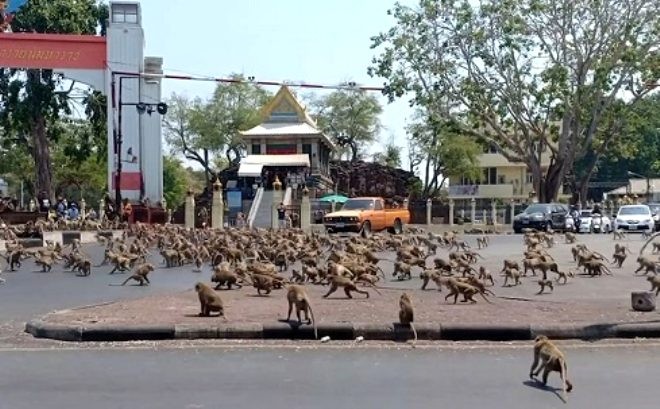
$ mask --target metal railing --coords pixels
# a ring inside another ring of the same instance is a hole
[[[260,205],[262,200],[264,188],[259,186],[255,195],[251,205],[247,220],[247,224],[251,229],[255,219]]]

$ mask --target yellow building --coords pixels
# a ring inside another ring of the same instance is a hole
[[[523,201],[535,196],[532,175],[524,162],[511,162],[494,147],[484,147],[484,152],[477,157],[482,176],[479,181],[472,181],[465,178],[450,178],[448,191],[450,199],[459,200],[482,200],[490,202],[494,199]],[[541,154],[541,165],[545,171],[550,163],[551,151],[547,149]],[[570,197],[564,192],[559,196],[565,198]]]

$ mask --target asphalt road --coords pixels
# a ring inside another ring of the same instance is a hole
[[[569,361],[569,374],[575,386],[566,406],[558,395],[559,377],[552,374],[547,389],[527,379],[531,356],[531,348],[471,348],[385,349],[359,346],[341,349],[329,347],[256,349],[246,348],[129,349],[37,351],[0,351],[0,409],[65,408],[73,409],[164,408],[284,408],[423,408],[440,407],[463,408],[602,408],[657,408],[657,380],[660,376],[660,346],[643,346],[566,348]]]

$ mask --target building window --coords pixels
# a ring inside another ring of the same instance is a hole
[[[261,154],[261,145],[259,144],[252,144],[252,146],[251,150],[252,154],[257,155]]]
[[[112,23],[117,23],[121,24],[125,23],[136,24],[138,23],[138,4],[112,4]]]
[[[526,183],[528,184],[532,184],[533,182],[533,174],[531,172],[527,172],[526,175]]]
[[[460,180],[460,185],[478,185],[479,183],[479,181],[475,181],[471,179],[464,176],[462,176]]]
[[[506,184],[506,179],[504,175],[498,175],[498,184]]]
[[[488,144],[483,147],[483,153],[492,153],[490,154],[498,153],[498,150],[496,145],[494,144]]]
[[[497,168],[493,167],[489,167],[491,168],[484,168],[483,170],[483,174],[481,183],[483,184],[487,184],[494,185],[498,183],[497,174]]]

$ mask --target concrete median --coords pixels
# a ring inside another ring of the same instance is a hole
[[[36,337],[75,342],[97,342],[186,339],[270,339],[309,340],[314,339],[313,326],[304,324],[299,326],[294,322],[256,323],[205,325],[143,325],[121,326],[95,325],[87,326],[55,324],[39,320],[27,322],[25,331]],[[595,340],[609,338],[660,338],[660,322],[627,324],[559,325],[542,326],[536,325],[444,325],[433,323],[417,323],[416,328],[419,340],[472,341],[519,341],[532,340],[539,335],[545,335],[554,339],[572,339]],[[333,340],[351,340],[361,336],[366,340],[393,341],[405,341],[412,338],[412,330],[395,323],[337,323],[318,325],[319,339],[327,335]]]

